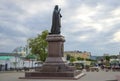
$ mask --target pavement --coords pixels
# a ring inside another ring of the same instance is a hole
[[[92,72],[88,72],[84,71],[84,72],[86,75],[77,80],[76,81],[117,81],[116,78],[117,75],[120,75],[120,72],[115,72],[111,71],[107,72],[106,71]],[[63,80],[59,79],[17,79],[20,77],[24,77],[24,72],[0,72],[0,81],[74,81],[76,80],[64,80],[62,79]]]

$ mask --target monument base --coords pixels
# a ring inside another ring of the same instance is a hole
[[[65,79],[76,80],[80,78],[85,75],[85,74],[79,71],[76,71],[72,72],[27,72],[25,73],[25,77],[19,77],[19,79]]]
[[[48,35],[46,40],[48,41],[48,58],[47,56],[46,60],[41,68],[38,72],[27,72],[25,73],[25,77],[20,77],[20,79],[78,79],[85,74],[83,73],[79,70],[75,70],[77,69],[73,66],[69,66],[65,58],[64,57],[64,43],[65,41],[64,36],[60,35],[55,35],[55,34],[53,35]]]

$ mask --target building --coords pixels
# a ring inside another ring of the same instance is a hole
[[[21,59],[19,54],[11,53],[0,53],[0,70],[6,70],[12,68],[20,67],[22,62],[22,59]],[[18,63],[20,64],[17,64]],[[18,65],[19,65],[19,66],[18,67]]]
[[[64,52],[65,57],[66,56],[69,55],[75,57],[75,58],[80,57],[86,59],[90,59],[91,55],[91,52],[83,51],[85,52],[79,51],[68,51]]]
[[[0,53],[0,71],[3,70],[1,71],[6,70],[10,70],[11,68],[15,68],[13,69],[17,68],[30,67],[35,67],[36,65],[35,66],[36,60],[35,58],[35,60],[31,59],[33,60],[28,60],[23,57],[22,56],[21,54],[13,53]]]
[[[28,46],[27,45],[23,47],[21,46],[14,49],[13,52],[14,53],[22,55],[22,57],[24,57],[28,55],[29,53],[30,55],[30,50]]]

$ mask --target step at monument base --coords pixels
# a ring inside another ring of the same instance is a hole
[[[85,75],[85,74],[79,71],[75,71],[73,72],[27,72],[25,73],[25,77],[19,77],[19,79],[72,79],[73,80],[74,79],[78,79]]]

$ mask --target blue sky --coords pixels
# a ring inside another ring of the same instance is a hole
[[[49,30],[51,29],[52,17],[52,13],[55,5],[57,4],[61,8],[62,20],[61,18],[62,24],[61,34],[65,36],[66,41],[64,47],[65,51],[79,50],[82,51],[88,51],[92,53],[92,55],[102,55],[105,53],[114,54],[118,54],[120,50],[120,4],[120,0],[0,0],[0,52],[12,52],[14,48],[21,46],[25,46],[26,44],[27,39],[30,38],[37,36],[37,34],[39,34],[44,30]]]

